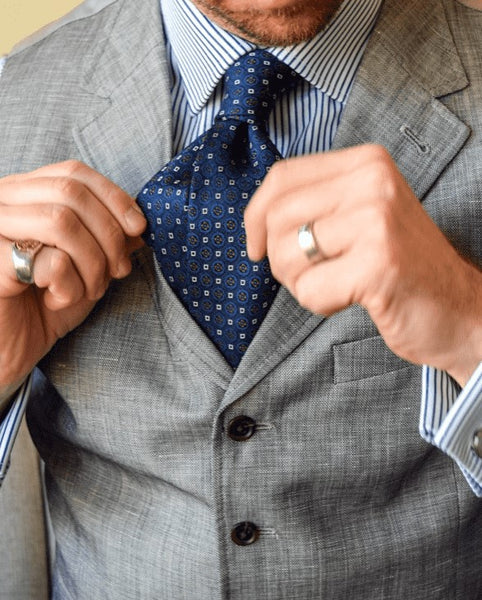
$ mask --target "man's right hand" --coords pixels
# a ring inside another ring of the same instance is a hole
[[[43,167],[30,173],[8,176],[0,180],[0,397],[19,384],[40,359],[47,353],[57,340],[81,323],[105,292],[111,279],[126,277],[131,271],[130,253],[143,245],[140,236],[146,225],[145,219],[132,198],[109,180],[84,164],[75,160]],[[12,261],[12,243],[16,240],[37,240],[45,244],[34,258],[34,285],[26,285],[17,280]]]

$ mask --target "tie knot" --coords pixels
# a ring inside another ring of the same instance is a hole
[[[225,91],[218,117],[224,120],[230,118],[251,123],[259,123],[267,120],[277,98],[284,92],[294,86],[299,78],[295,71],[266,51],[258,49],[248,53],[239,58],[226,72],[224,77]]]

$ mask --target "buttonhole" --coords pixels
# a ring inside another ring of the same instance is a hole
[[[274,425],[269,423],[259,423],[259,421],[256,425],[256,429],[257,431],[262,430],[268,430],[275,429]]]
[[[277,539],[279,538],[279,536],[277,532],[274,528],[267,528],[259,527],[259,531],[260,535],[266,536],[269,537],[273,537]]]
[[[423,141],[413,130],[406,125],[402,125],[400,128],[400,132],[407,137],[410,142],[415,145],[420,154],[428,154],[430,151],[430,146]]]

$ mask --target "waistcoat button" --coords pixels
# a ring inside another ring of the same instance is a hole
[[[241,415],[236,417],[230,421],[227,430],[228,436],[232,439],[236,441],[245,441],[249,439],[254,435],[256,428],[256,421],[251,418],[250,416]]]
[[[479,429],[479,430],[475,432],[472,443],[472,447],[476,454],[481,458],[482,458],[482,429]]]
[[[254,523],[247,521],[236,524],[231,533],[231,538],[234,543],[240,546],[246,546],[254,543],[258,540],[260,532],[258,527]]]

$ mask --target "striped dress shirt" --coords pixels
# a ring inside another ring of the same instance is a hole
[[[377,16],[382,0],[345,0],[330,25],[311,40],[288,47],[265,47],[268,51],[297,71],[303,82],[279,100],[270,117],[268,125],[270,135],[282,156],[287,157],[325,151],[330,149],[359,64]],[[173,149],[176,154],[210,127],[219,109],[223,92],[222,78],[228,67],[256,45],[231,34],[210,21],[188,0],[160,0],[163,15],[171,77],[171,92],[173,115]],[[445,373],[427,366],[423,367],[423,383],[419,430],[424,439],[440,448],[458,463],[475,493],[482,497],[482,460],[472,449],[474,432],[482,428],[482,364],[463,390]],[[30,376],[21,389],[0,429],[0,483],[8,467],[10,453],[28,397]]]

